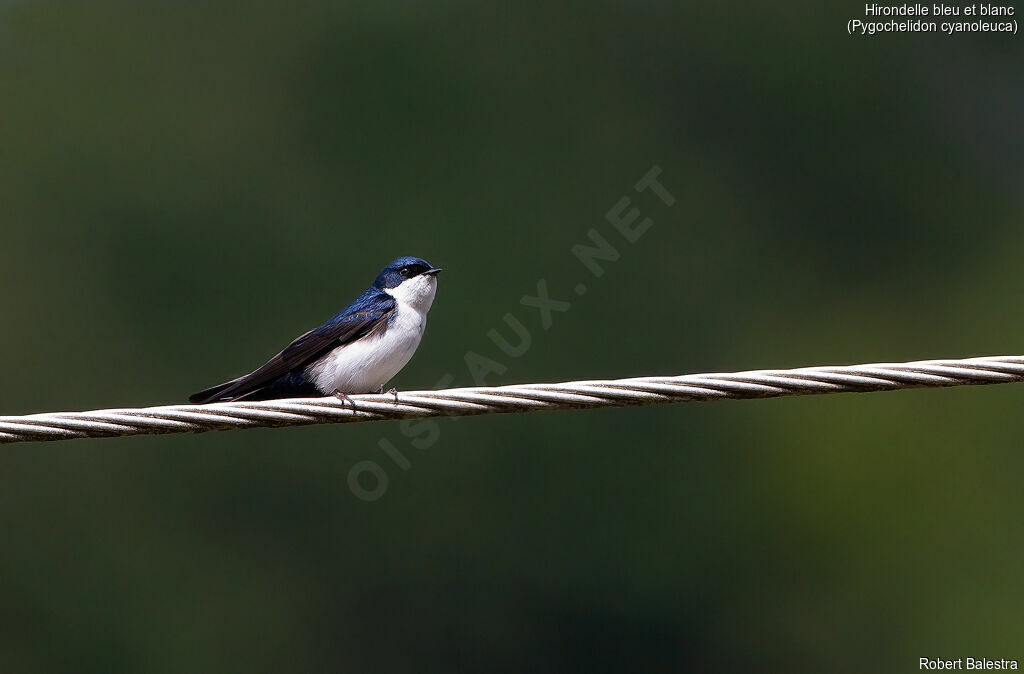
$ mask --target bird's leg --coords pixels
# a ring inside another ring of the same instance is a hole
[[[386,393],[394,395],[394,403],[398,405],[398,391],[394,388],[390,388]],[[378,394],[384,394],[384,388],[385,384],[381,384],[378,391]]]
[[[344,403],[348,403],[352,405],[352,410],[354,414],[356,410],[356,404],[354,400],[349,396],[345,393],[337,389],[334,390],[333,395],[344,404]]]

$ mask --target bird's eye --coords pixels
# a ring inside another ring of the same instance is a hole
[[[409,271],[409,267],[404,267],[400,269],[400,274],[404,276],[408,276]]]

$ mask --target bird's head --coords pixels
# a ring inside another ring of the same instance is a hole
[[[406,256],[398,258],[383,268],[374,283],[375,287],[395,297],[397,301],[428,310],[436,289],[437,276],[442,270],[433,266],[421,258]]]

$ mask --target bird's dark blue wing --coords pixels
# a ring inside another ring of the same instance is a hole
[[[395,301],[391,296],[376,289],[371,289],[366,292],[344,310],[323,325],[299,337],[281,352],[280,357],[289,370],[305,365],[338,346],[354,341],[384,328],[388,318],[395,307]]]
[[[335,348],[369,335],[384,328],[396,302],[391,296],[375,288],[370,288],[345,309],[321,326],[300,336],[265,364],[250,374],[205,390],[190,396],[190,402],[197,403],[237,400],[268,386],[284,376],[308,365]]]

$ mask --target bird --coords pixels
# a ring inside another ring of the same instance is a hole
[[[419,257],[402,256],[384,267],[371,285],[350,304],[322,325],[298,337],[279,353],[253,372],[191,395],[189,401],[196,404],[245,400],[267,400],[283,398],[334,396],[351,403],[349,394],[383,392],[383,387],[410,361],[420,342],[425,329],[427,315],[435,297],[438,274],[443,271]]]

